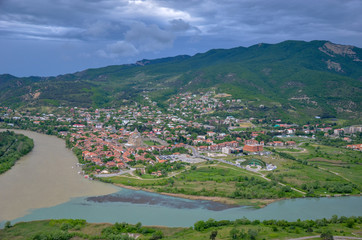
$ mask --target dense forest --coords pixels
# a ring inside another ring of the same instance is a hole
[[[14,132],[6,131],[4,132],[0,132],[0,174],[4,173],[12,167],[18,159],[30,152],[34,146],[33,140],[21,134],[15,134]]]

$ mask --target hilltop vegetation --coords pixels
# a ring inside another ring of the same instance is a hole
[[[277,44],[259,44],[247,48],[241,47],[230,49],[216,49],[191,56],[181,56],[152,60],[143,60],[133,64],[91,69],[76,73],[44,78],[40,77],[18,78],[8,75],[0,75],[0,104],[14,106],[37,106],[42,105],[57,106],[62,105],[91,107],[109,107],[118,106],[133,101],[142,100],[142,95],[147,94],[161,106],[165,105],[167,100],[175,94],[189,91],[194,92],[207,91],[213,89],[230,94],[235,98],[239,98],[248,105],[248,110],[239,112],[246,117],[273,116],[283,117],[287,116],[293,119],[303,118],[307,119],[315,116],[330,117],[356,118],[361,117],[361,103],[362,90],[361,86],[362,68],[362,50],[356,47],[339,45],[324,41],[305,42],[301,41],[287,41]]]
[[[33,145],[33,140],[21,134],[15,134],[14,132],[7,131],[3,132],[0,132],[0,174],[5,172],[11,168],[15,163],[19,159],[23,156],[30,152],[33,148],[34,144]]]

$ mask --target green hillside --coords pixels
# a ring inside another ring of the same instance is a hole
[[[237,98],[248,103],[249,109],[253,116],[276,115],[287,115],[291,118],[311,118],[317,115],[326,117],[361,118],[362,74],[362,49],[356,47],[335,44],[325,41],[286,41],[278,44],[258,44],[247,48],[241,47],[230,49],[216,49],[190,57],[185,55],[153,60],[142,60],[135,64],[112,66],[52,77],[39,77],[17,78],[10,75],[0,75],[0,105],[20,107],[27,106],[47,105],[56,106],[63,105],[91,107],[112,107],[121,105],[124,99],[134,101],[141,99],[141,94],[146,94],[162,105],[171,95],[189,91],[193,92],[206,91],[212,89],[219,93],[230,93],[233,98]],[[259,109],[260,105],[264,104],[265,108]]]

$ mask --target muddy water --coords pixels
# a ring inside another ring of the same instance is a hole
[[[81,169],[76,166],[77,160],[71,151],[65,147],[64,141],[55,137],[28,131],[16,130],[15,132],[24,134],[34,140],[34,148],[30,153],[22,158],[8,171],[0,175],[0,222],[6,220],[12,220],[24,216],[32,209],[51,207],[66,202],[75,197],[90,196],[109,194],[120,190],[114,186],[84,179],[78,172]]]

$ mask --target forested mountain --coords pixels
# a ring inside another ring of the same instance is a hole
[[[9,75],[0,75],[0,105],[17,107],[39,105],[51,105],[56,106],[63,105],[78,106],[113,107],[123,104],[123,100],[138,101],[145,93],[162,106],[170,96],[184,92],[196,92],[214,90],[218,93],[227,93],[248,103],[254,112],[277,112],[297,117],[301,114],[311,116],[361,117],[362,81],[362,49],[356,47],[336,44],[326,41],[287,41],[277,44],[267,44],[261,43],[247,48],[241,47],[230,49],[216,49],[190,56],[183,55],[174,57],[152,60],[143,60],[133,64],[112,66],[52,77],[35,77],[19,78]],[[260,105],[266,106],[261,110]]]

